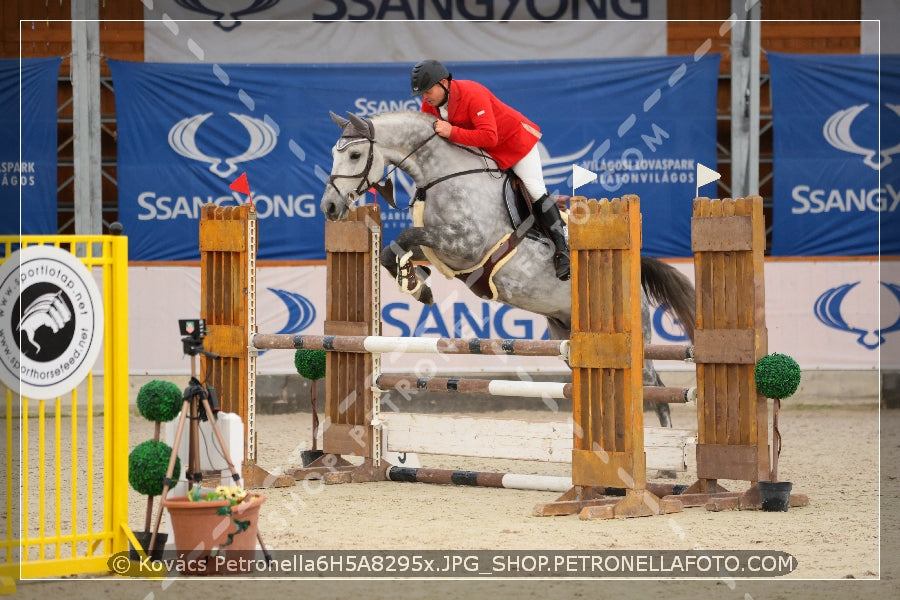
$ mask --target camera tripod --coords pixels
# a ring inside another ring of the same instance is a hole
[[[234,465],[228,452],[225,441],[217,424],[206,386],[198,380],[196,364],[198,353],[214,359],[220,356],[202,349],[202,332],[199,337],[195,335],[182,338],[185,352],[191,356],[191,377],[189,387],[185,389],[182,408],[177,425],[174,441],[165,476],[161,495],[162,501],[159,508],[148,547],[147,554],[151,553],[156,541],[164,507],[164,501],[172,486],[177,480],[173,480],[174,469],[186,419],[190,419],[188,451],[188,463],[186,474],[190,485],[201,485],[202,479],[199,446],[199,423],[204,413],[209,421],[235,484],[240,484],[241,477]],[[257,529],[257,540],[267,562],[271,562],[272,558]]]

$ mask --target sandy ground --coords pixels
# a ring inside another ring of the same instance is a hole
[[[794,491],[809,495],[811,505],[781,513],[754,511],[711,512],[699,507],[658,517],[583,522],[576,517],[531,517],[532,506],[558,496],[552,492],[443,486],[392,482],[324,486],[317,482],[262,490],[267,499],[260,516],[260,531],[269,548],[292,550],[495,550],[662,550],[780,550],[795,556],[798,568],[782,579],[645,580],[419,580],[213,579],[174,577],[160,582],[120,578],[85,578],[19,583],[16,597],[90,599],[106,596],[127,599],[173,598],[186,594],[220,598],[256,598],[288,595],[305,598],[520,598],[594,598],[598,596],[688,598],[897,598],[900,591],[897,563],[900,493],[896,465],[900,457],[900,411],[880,411],[874,406],[784,406],[779,426],[784,440],[779,466],[780,479],[793,481]],[[258,464],[274,475],[301,465],[300,451],[310,447],[310,414],[258,415],[259,445]],[[426,467],[568,475],[566,466],[482,459],[419,456]],[[129,518],[133,529],[143,529],[145,500],[133,492]],[[136,415],[131,420],[131,446],[152,435],[151,426]],[[689,407],[674,407],[675,427],[691,427],[694,416]],[[679,475],[678,482],[693,482],[693,466],[689,461],[687,472]],[[729,489],[740,490],[745,483],[724,482]],[[497,416],[522,417],[520,412]]]

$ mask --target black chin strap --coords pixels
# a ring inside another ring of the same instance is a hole
[[[439,84],[445,92],[445,99],[435,108],[439,108],[448,104],[450,92],[449,87],[449,83],[453,80],[448,78],[448,87],[445,87],[442,83],[438,82],[438,86]]]

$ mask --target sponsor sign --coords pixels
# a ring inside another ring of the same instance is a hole
[[[881,264],[873,260],[833,261],[781,261],[766,263],[766,320],[770,352],[789,354],[805,369],[850,370],[900,369],[900,262],[893,261]],[[458,282],[433,276],[429,281],[435,290],[436,304],[428,307],[399,292],[392,282],[382,277],[382,335],[393,336],[526,338],[539,339],[547,336],[546,320],[540,316],[476,298]],[[131,345],[129,351],[132,370],[141,373],[189,372],[189,358],[183,355],[177,324],[178,316],[199,313],[199,269],[195,267],[133,267],[129,269]],[[262,267],[258,271],[258,328],[261,333],[321,334],[325,322],[325,266]],[[384,370],[425,375],[437,373],[447,376],[455,374],[503,373],[523,378],[536,373],[568,373],[566,365],[555,358],[415,355],[397,353],[382,356]],[[653,343],[687,343],[682,330],[665,308],[655,308],[652,313]],[[256,364],[261,374],[294,373],[293,352],[269,350],[261,353]],[[695,365],[669,361],[656,363],[660,370],[694,371]],[[673,265],[693,281],[693,263],[679,260]],[[156,302],[158,289],[169,289],[165,303]],[[161,329],[159,323],[171,323],[171,330]]]
[[[144,3],[144,45],[146,62],[379,63],[390,61],[417,61],[430,56],[449,61],[513,60],[542,60],[636,56],[662,56],[666,54],[666,0],[553,0],[540,2],[511,0],[460,0],[437,2],[381,0],[265,0],[158,0]]]
[[[103,341],[104,313],[101,294],[91,274],[82,262],[70,253],[52,246],[30,246],[12,254],[0,267],[0,375],[7,386],[24,396],[37,399],[50,399],[69,392],[84,380],[93,367]]]
[[[259,218],[259,259],[324,259],[324,219],[317,207],[332,163],[331,149],[341,133],[329,117],[329,111],[369,117],[388,111],[419,110],[421,99],[408,97],[410,64],[360,65],[222,65],[129,63],[109,60],[117,93],[119,213],[129,239],[131,261],[198,260],[198,220],[202,204],[237,205],[247,200],[229,185],[246,172]],[[696,191],[696,164],[716,165],[715,105],[719,55],[702,56],[497,63],[447,63],[456,78],[486,82],[498,97],[536,120],[544,133],[538,145],[549,190],[568,195],[572,189],[573,164],[597,174],[597,180],[580,186],[578,194],[596,198],[636,194],[642,197],[644,251],[655,256],[690,256],[690,203]],[[411,223],[408,213],[382,205],[385,244]],[[394,184],[400,206],[412,199],[416,186],[406,174],[396,171]]]
[[[61,58],[34,59],[0,59],[0,137],[4,142],[0,147],[0,234],[57,234],[57,86]]]
[[[774,202],[772,254],[786,256],[900,254],[900,170],[900,55],[795,55],[768,53],[771,70],[774,123]]]

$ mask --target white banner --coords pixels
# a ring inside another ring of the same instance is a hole
[[[841,370],[872,370],[882,368],[900,369],[900,261],[772,261],[766,263],[766,312],[769,351],[792,355],[804,369]],[[177,320],[199,316],[200,281],[198,267],[130,267],[129,272],[130,334],[130,374],[149,375],[190,372],[189,358],[183,355]],[[456,281],[433,275],[430,281],[435,290],[436,305],[424,306],[403,295],[389,279],[382,282],[383,336],[403,336],[418,332],[421,336],[520,338],[544,336],[547,327],[543,317],[478,299]],[[325,266],[261,267],[258,271],[258,330],[265,333],[322,334],[325,308]],[[553,358],[412,355],[383,356],[383,370],[420,374],[529,373],[566,373],[565,363]],[[291,351],[266,351],[259,357],[258,370],[262,374],[295,373]],[[654,343],[679,343],[684,341],[666,313],[658,310],[654,315]],[[661,370],[689,370],[694,366],[677,363],[657,363]],[[693,280],[693,264],[679,261],[675,266]]]
[[[549,2],[521,2],[514,0],[461,0],[453,2],[398,2],[394,0],[320,0],[304,2],[273,1],[262,3],[246,0],[157,0],[145,3],[145,61],[150,62],[266,63],[357,63],[414,62],[429,57],[451,62],[474,61],[543,60],[667,55],[666,0],[557,0]]]

